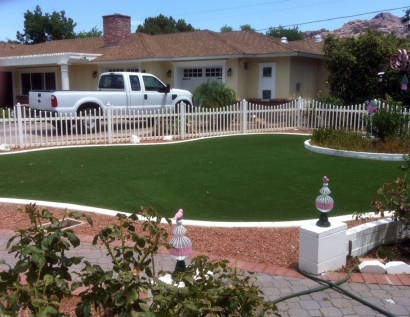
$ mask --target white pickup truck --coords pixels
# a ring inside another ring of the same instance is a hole
[[[35,115],[44,114],[50,117],[70,116],[86,115],[92,113],[104,113],[107,108],[107,104],[110,103],[114,109],[121,109],[122,113],[126,112],[158,110],[178,105],[182,102],[188,105],[192,105],[192,95],[188,90],[175,89],[171,89],[169,85],[166,85],[153,75],[146,73],[118,72],[101,73],[98,85],[98,90],[92,91],[77,91],[59,90],[47,91],[31,90],[29,93],[29,107]],[[68,121],[63,124],[58,124],[58,120],[51,120],[52,124],[59,130],[63,130],[64,133],[71,129],[72,122]],[[77,121],[84,126],[81,128],[93,133],[96,129],[96,124],[87,120]]]

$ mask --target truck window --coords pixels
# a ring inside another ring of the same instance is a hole
[[[156,78],[151,76],[144,75],[143,78],[144,83],[145,87],[145,90],[150,91],[159,91],[163,90],[165,86],[164,87],[163,83]]]
[[[133,91],[140,91],[141,89],[140,81],[138,76],[134,75],[130,75],[130,79],[131,89]]]
[[[101,77],[99,84],[99,88],[112,89],[124,89],[124,84],[122,75],[119,75],[111,74],[109,75],[105,75]]]

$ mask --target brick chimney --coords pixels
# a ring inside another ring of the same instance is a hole
[[[103,16],[104,47],[119,46],[129,40],[131,35],[131,20],[130,16],[122,15],[117,13],[112,15]]]

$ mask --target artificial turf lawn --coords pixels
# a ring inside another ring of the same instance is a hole
[[[71,203],[129,212],[138,211],[140,206],[153,205],[163,216],[172,217],[179,208],[183,208],[187,219],[222,221],[280,221],[318,218],[319,213],[315,207],[315,200],[319,194],[324,174],[330,179],[329,186],[335,206],[330,216],[351,214],[355,211],[371,211],[370,202],[376,197],[375,193],[382,184],[402,175],[399,169],[401,163],[347,158],[317,154],[304,149],[303,143],[310,136],[290,135],[271,135],[245,135],[204,139],[191,142],[160,145],[100,146],[81,148],[57,149],[0,156],[1,172],[0,197],[19,198]]]

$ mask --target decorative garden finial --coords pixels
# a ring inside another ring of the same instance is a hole
[[[390,58],[390,62],[391,68],[402,71],[406,71],[410,69],[410,63],[408,51],[405,49],[398,49],[399,54],[392,54]]]
[[[179,219],[180,221],[183,217],[183,210],[181,209],[179,209],[177,213],[175,215],[173,219],[174,219],[178,222]]]
[[[398,49],[398,53],[396,54],[392,54],[390,58],[390,64],[392,69],[398,70],[402,72],[408,71],[410,68],[410,60],[408,52],[406,49]],[[407,90],[408,86],[408,82],[409,82],[407,77],[405,73],[400,81],[401,85],[401,89],[403,90]]]
[[[177,262],[175,267],[174,274],[177,272],[184,272],[186,268],[185,260],[192,252],[192,243],[190,239],[185,236],[187,229],[182,225],[183,211],[182,209],[179,209],[174,218],[172,218],[176,220],[177,226],[173,229],[173,233],[174,237],[169,241],[172,246],[169,252],[172,256]]]
[[[332,198],[328,196],[331,192],[328,186],[329,179],[325,176],[323,178],[323,186],[320,191],[321,195],[316,198],[316,208],[321,212],[319,220],[316,223],[317,226],[322,227],[329,227],[332,225],[331,224],[328,220],[328,218],[327,213],[332,210],[334,206],[334,202]]]

